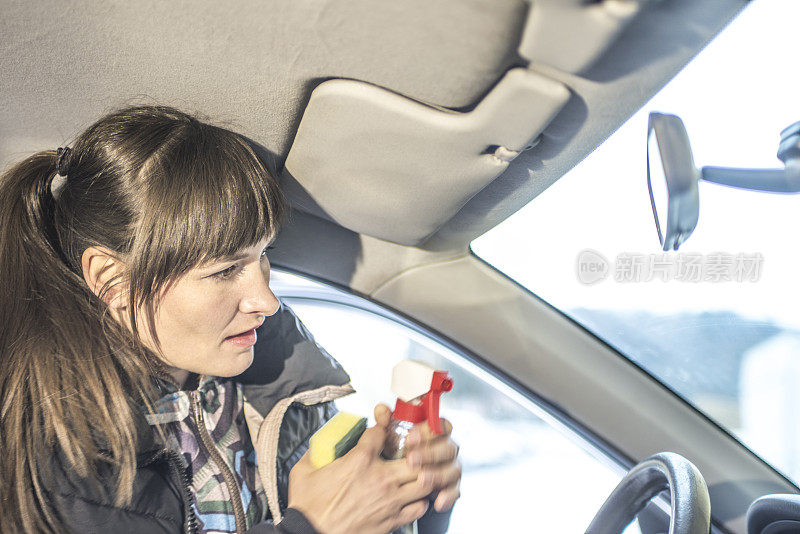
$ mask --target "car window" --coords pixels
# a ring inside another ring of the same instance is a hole
[[[394,404],[390,386],[392,368],[401,359],[410,358],[426,362],[451,374],[455,388],[441,398],[441,415],[452,422],[454,439],[460,446],[460,457],[463,469],[462,496],[452,516],[450,533],[492,532],[516,532],[522,524],[530,532],[583,532],[623,474],[623,470],[537,405],[458,352],[374,305],[303,278],[278,271],[272,275],[271,287],[294,310],[324,348],[346,368],[357,392],[336,402],[339,409],[372,418],[375,403]],[[625,533],[640,533],[635,521]]]
[[[800,196],[751,192],[700,182],[700,222],[694,233],[678,252],[660,252],[646,182],[646,135],[648,111],[675,113],[684,119],[698,166],[708,165],[779,168],[776,156],[780,130],[800,119],[795,97],[800,77],[796,69],[787,68],[800,2],[755,0],[668,85],[583,162],[512,217],[471,244],[474,253],[586,327],[673,389],[794,481],[800,481],[800,436],[796,416],[800,407],[800,316],[797,310],[800,282],[795,273],[800,255],[791,235],[800,222]]]

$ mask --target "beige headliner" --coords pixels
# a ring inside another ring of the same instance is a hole
[[[336,77],[363,80],[433,106],[465,111],[476,105],[511,66],[528,64],[518,53],[529,4],[519,0],[411,0],[377,5],[369,0],[251,1],[238,3],[236,9],[219,2],[164,2],[156,1],[85,3],[74,1],[47,3],[18,0],[4,2],[0,28],[0,162],[4,167],[29,151],[57,147],[106,110],[142,98],[200,111],[248,135],[284,160],[311,91],[319,82]],[[647,7],[588,71],[577,77],[536,62],[527,67],[564,83],[574,92],[571,100],[545,131],[542,142],[513,161],[501,177],[479,192],[424,245],[427,249],[460,248],[523,206],[583,158],[684,65],[742,7],[744,0],[667,0]],[[593,20],[578,13],[562,48],[580,46],[573,36]],[[638,0],[607,0],[587,7],[607,6],[610,13]],[[584,5],[571,0],[565,4]]]

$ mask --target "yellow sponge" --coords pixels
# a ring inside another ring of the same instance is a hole
[[[310,457],[314,467],[319,468],[324,466],[347,453],[358,441],[366,428],[367,419],[350,413],[339,412],[310,438]]]

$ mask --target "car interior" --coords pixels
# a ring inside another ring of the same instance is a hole
[[[416,0],[379,4],[363,0],[209,2],[68,2],[57,3],[6,1],[0,19],[0,164],[4,168],[32,151],[61,146],[107,110],[133,103],[162,103],[200,114],[249,138],[272,166],[293,208],[269,258],[282,295],[301,306],[310,299],[334,300],[388,317],[440,342],[488,377],[530,402],[620,470],[619,485],[583,529],[599,533],[622,532],[639,512],[640,532],[800,532],[799,487],[716,422],[604,340],[475,254],[470,244],[530,203],[596,149],[718,35],[750,3],[744,0]],[[582,486],[582,468],[567,465],[559,476],[571,486]],[[528,511],[518,510],[519,531],[527,531]],[[566,514],[576,498],[568,493],[559,495]],[[530,228],[530,233],[559,233],[558,226]],[[531,487],[538,485],[536,472],[520,474]],[[465,435],[459,445],[466,456],[471,440]],[[450,531],[470,532],[466,519]]]

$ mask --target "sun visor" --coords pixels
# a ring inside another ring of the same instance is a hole
[[[284,189],[295,207],[330,220],[353,231],[405,245],[417,245],[451,218],[470,198],[501,174],[515,157],[532,143],[569,99],[569,90],[561,83],[524,69],[511,69],[471,111],[463,113],[430,106],[364,82],[340,79],[323,82],[312,93],[285,163],[282,179]]]
[[[520,55],[534,63],[543,63],[567,72],[576,73],[585,70],[609,48],[616,38],[650,0],[604,0],[588,2],[584,0],[534,0],[531,5],[519,49]]]

